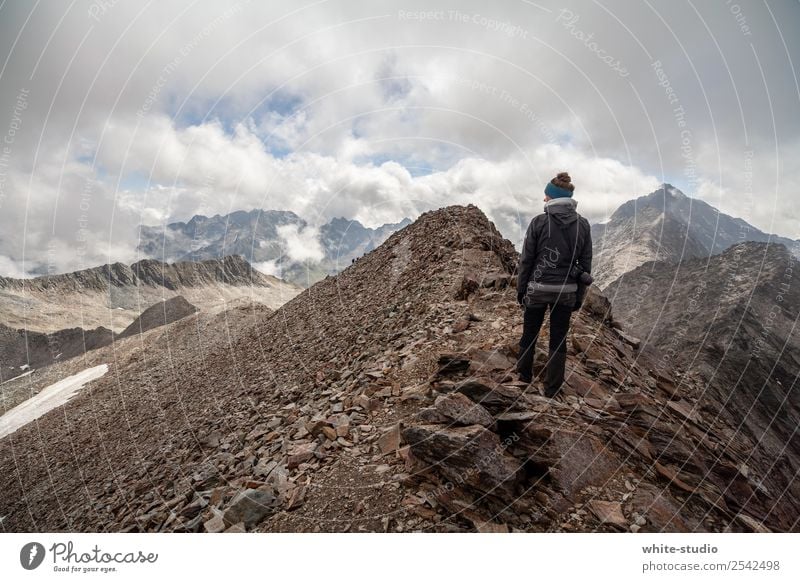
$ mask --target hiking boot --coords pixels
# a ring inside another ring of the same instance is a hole
[[[545,387],[544,392],[545,396],[549,398],[556,398],[560,393],[561,395],[561,388],[559,387],[554,389],[548,388],[550,387]]]

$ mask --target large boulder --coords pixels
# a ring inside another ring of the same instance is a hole
[[[522,475],[521,467],[519,461],[505,451],[508,444],[500,440],[498,435],[479,425],[459,427],[447,427],[440,425],[419,425],[405,428],[402,433],[404,441],[408,443],[414,456],[432,465],[455,486],[467,486],[499,497],[514,495],[515,488]]]

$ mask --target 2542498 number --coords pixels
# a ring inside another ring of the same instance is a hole
[[[730,570],[735,571],[739,570],[762,571],[775,571],[780,570],[780,562],[776,560],[774,561],[742,560],[732,561]]]

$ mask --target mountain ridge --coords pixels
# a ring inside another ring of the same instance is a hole
[[[172,324],[167,334],[153,330],[124,351],[119,346],[105,376],[91,383],[91,396],[76,395],[61,413],[51,413],[0,441],[0,463],[24,452],[25,473],[0,474],[0,512],[11,530],[130,531],[797,531],[800,496],[782,494],[783,478],[798,459],[787,450],[788,468],[774,463],[738,425],[736,408],[719,415],[720,400],[694,374],[674,372],[639,350],[639,341],[622,331],[607,299],[593,290],[573,321],[563,399],[551,401],[512,377],[522,322],[513,284],[519,254],[475,205],[432,210],[336,275],[317,282],[267,316],[233,318],[222,314],[203,333],[187,317]],[[89,354],[85,365],[104,363],[111,355],[106,347]],[[546,355],[539,349],[534,368],[540,374]],[[79,473],[84,487],[72,486]],[[539,344],[547,345],[546,328]]]
[[[228,256],[223,258],[194,262],[166,263],[152,259],[144,259],[129,265],[113,263],[69,273],[41,276],[29,279],[0,278],[0,322],[12,328],[49,333],[72,327],[90,329],[101,326],[120,332],[132,322],[143,310],[161,300],[181,295],[202,309],[220,310],[227,302],[250,298],[274,309],[300,291],[300,287],[254,269],[242,256]]]

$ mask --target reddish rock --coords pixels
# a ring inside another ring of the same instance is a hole
[[[295,468],[301,464],[313,458],[316,447],[316,443],[301,443],[303,444],[296,445],[290,450],[287,461],[287,467],[291,469]]]
[[[652,400],[648,398],[643,394],[636,392],[632,393],[621,393],[615,394],[615,399],[620,406],[625,409],[652,404]]]
[[[562,389],[564,393],[582,397],[589,397],[597,399],[602,399],[606,397],[608,393],[598,382],[590,380],[576,373],[572,373],[566,379],[565,385]]]
[[[485,378],[471,378],[457,385],[456,390],[493,413],[500,413],[518,409],[524,404],[521,390],[514,386],[504,385]]]
[[[478,404],[476,404],[466,396],[460,393],[450,393],[452,394],[442,395],[437,398],[435,402],[436,409],[442,414],[458,424],[465,425],[471,425],[475,424],[487,427],[491,426],[494,422],[494,420],[489,412],[484,408]]]
[[[401,443],[401,435],[400,424],[394,425],[380,436],[377,443],[382,453],[387,454],[396,451],[399,447]]]

